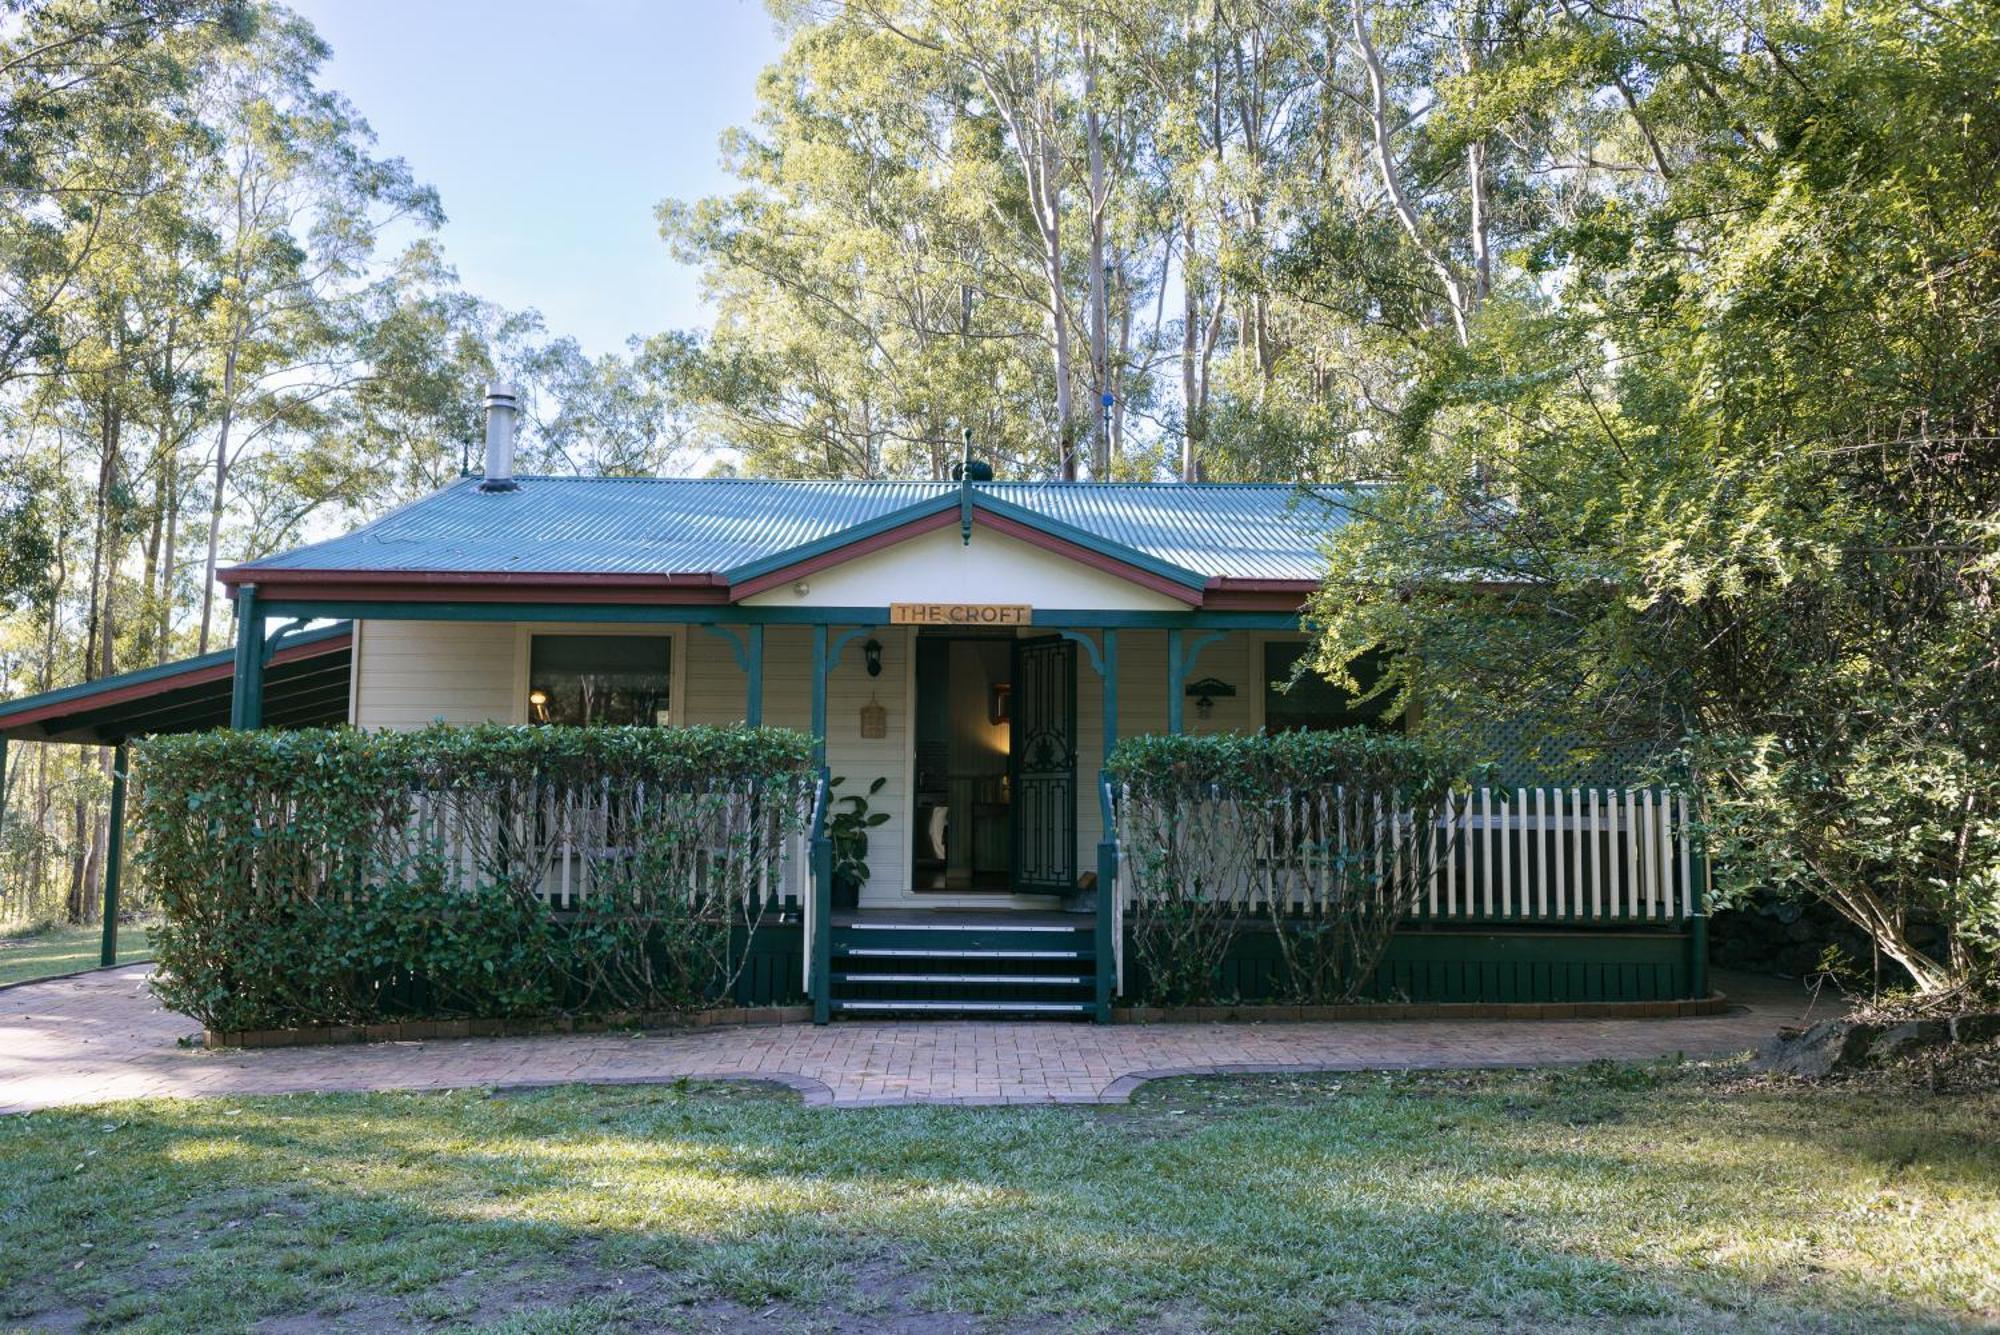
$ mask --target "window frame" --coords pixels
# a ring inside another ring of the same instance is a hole
[[[687,660],[686,626],[677,624],[586,623],[534,622],[516,624],[514,651],[514,683],[509,721],[520,726],[531,723],[527,696],[531,686],[532,639],[537,636],[595,636],[628,635],[667,639],[670,643],[668,681],[671,728],[689,724],[686,682]]]

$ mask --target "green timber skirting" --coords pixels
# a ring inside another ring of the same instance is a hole
[[[1376,975],[1360,994],[1366,1001],[1428,1004],[1532,1005],[1685,1001],[1691,999],[1690,940],[1686,932],[1657,929],[1602,931],[1571,929],[1470,930],[1408,927],[1393,938]],[[1242,927],[1222,964],[1215,992],[1218,1001],[1238,1003],[1290,1002],[1283,994],[1281,958],[1273,931],[1264,924]],[[1125,998],[1144,1000],[1149,980],[1129,933],[1125,950]]]

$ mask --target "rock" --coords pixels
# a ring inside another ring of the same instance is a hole
[[[1980,1043],[2000,1038],[2000,1013],[1970,1013],[1955,1017],[1950,1021],[1951,1037],[1953,1041],[1961,1043]]]
[[[1891,1060],[1919,1050],[1941,1046],[1951,1041],[1950,1027],[1946,1022],[1933,1020],[1915,1020],[1897,1024],[1882,1031],[1873,1041],[1868,1050],[1868,1058],[1872,1061]]]
[[[1776,1036],[1761,1049],[1754,1065],[1759,1070],[1816,1079],[1861,1065],[1867,1059],[1878,1030],[1876,1026],[1850,1020],[1828,1020],[1817,1023],[1794,1037]]]

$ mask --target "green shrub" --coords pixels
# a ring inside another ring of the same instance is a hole
[[[1113,782],[1120,850],[1132,888],[1127,915],[1153,1003],[1200,1004],[1217,999],[1221,965],[1244,922],[1268,919],[1280,950],[1284,989],[1296,1000],[1315,1004],[1354,997],[1371,978],[1396,926],[1411,911],[1437,857],[1450,851],[1430,838],[1457,772],[1450,756],[1431,743],[1358,727],[1337,732],[1133,737],[1118,744],[1106,769]]]
[[[805,827],[815,777],[810,739],[782,729],[537,728],[485,725],[387,734],[344,729],[170,736],[139,743],[138,864],[163,911],[154,988],[168,1006],[219,1030],[282,1027],[416,1017],[531,1017],[563,1013],[693,1009],[726,994],[742,961],[730,941],[747,942],[772,902],[788,842]]]

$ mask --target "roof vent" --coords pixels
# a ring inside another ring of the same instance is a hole
[[[485,459],[484,478],[478,488],[484,492],[503,492],[519,488],[513,477],[513,469],[518,417],[518,395],[514,386],[504,383],[491,383],[485,398]]]

